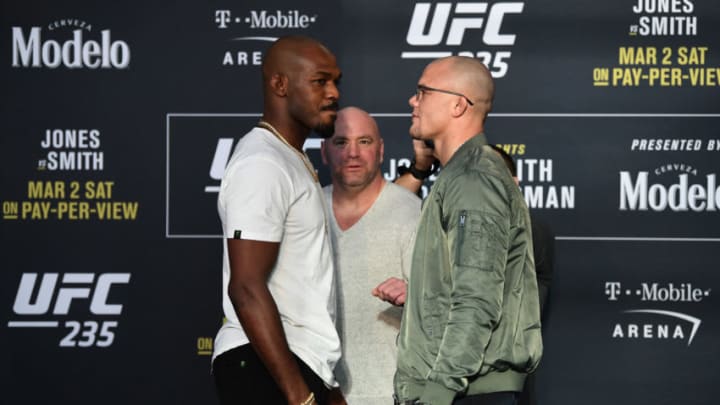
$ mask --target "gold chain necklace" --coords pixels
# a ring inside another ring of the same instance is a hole
[[[300,158],[310,173],[316,183],[319,183],[319,179],[317,173],[311,163],[308,156],[304,151],[300,151],[291,145],[272,125],[265,121],[260,120],[257,125],[259,127],[267,130],[273,134],[277,138],[295,152]]]

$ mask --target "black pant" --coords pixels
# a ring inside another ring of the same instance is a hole
[[[452,405],[515,405],[517,402],[518,392],[496,392],[493,393],[473,395],[455,399]]]
[[[499,392],[466,396],[455,399],[452,403],[452,405],[517,405],[518,392],[509,392]],[[418,400],[412,400],[400,402],[394,400],[395,405],[416,405]]]
[[[537,405],[537,401],[535,391],[535,372],[528,374],[526,379],[523,391],[520,396],[518,400],[518,405]]]
[[[287,400],[250,344],[248,344],[230,350],[218,356],[213,363],[213,374],[217,391],[221,405],[259,405],[286,404]],[[328,391],[323,382],[307,365],[294,355],[306,384],[315,395],[318,404],[326,404]]]

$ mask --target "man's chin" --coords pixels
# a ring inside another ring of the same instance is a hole
[[[330,138],[334,133],[334,118],[333,116],[333,120],[328,123],[322,123],[316,126],[313,130],[324,139]]]
[[[360,189],[364,188],[367,184],[367,182],[361,180],[355,179],[351,179],[353,180],[343,180],[342,185],[347,189]]]

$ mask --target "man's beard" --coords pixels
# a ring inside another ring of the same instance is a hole
[[[371,171],[363,175],[359,176],[346,176],[342,174],[342,172],[337,173],[334,177],[337,177],[340,183],[344,185],[347,188],[354,188],[363,189],[369,184],[373,181],[378,174],[379,169]]]
[[[334,120],[328,124],[322,123],[316,126],[316,127],[312,129],[324,139],[327,139],[331,137],[334,133]]]
[[[321,123],[316,126],[313,130],[317,133],[324,139],[330,138],[334,133],[335,118],[329,123]],[[323,111],[333,111],[337,113],[339,106],[337,102],[334,102],[331,104],[320,109]]]

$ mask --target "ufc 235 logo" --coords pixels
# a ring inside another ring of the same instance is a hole
[[[516,35],[501,31],[506,14],[520,14],[524,8],[524,2],[502,2],[492,3],[486,2],[436,3],[434,9],[432,3],[423,2],[415,4],[406,39],[408,45],[415,47],[435,47],[441,46],[445,49],[426,51],[408,51],[401,54],[402,59],[432,59],[454,55],[476,57],[486,64],[495,78],[504,77],[508,68],[507,60],[511,57],[511,51],[488,51],[460,50],[455,52],[446,48],[464,45],[466,37],[481,37],[483,44],[493,47],[512,47],[515,43]],[[478,40],[467,41],[476,46]]]
[[[209,173],[211,180],[218,182],[222,180],[225,168],[227,165],[231,156],[233,146],[235,143],[235,138],[219,138],[217,143],[216,150],[211,163]],[[302,149],[305,151],[312,149],[320,149],[322,140],[318,138],[307,138]],[[204,188],[206,193],[213,193],[219,191],[219,186],[215,185],[208,185]]]
[[[22,317],[23,321],[10,321],[8,327],[20,327],[47,328],[60,327],[60,323],[52,318],[38,321],[39,317],[68,316],[72,309],[77,309],[83,302],[87,305],[91,314],[104,317],[121,315],[123,304],[109,302],[110,290],[121,284],[129,284],[130,273],[102,273],[98,275],[91,273],[46,273],[41,276],[37,273],[23,273],[19,285],[13,308],[15,314]],[[60,342],[60,347],[107,347],[113,344],[115,335],[114,328],[118,326],[118,321],[101,321],[91,320],[81,321],[70,320],[63,323],[69,332]]]

